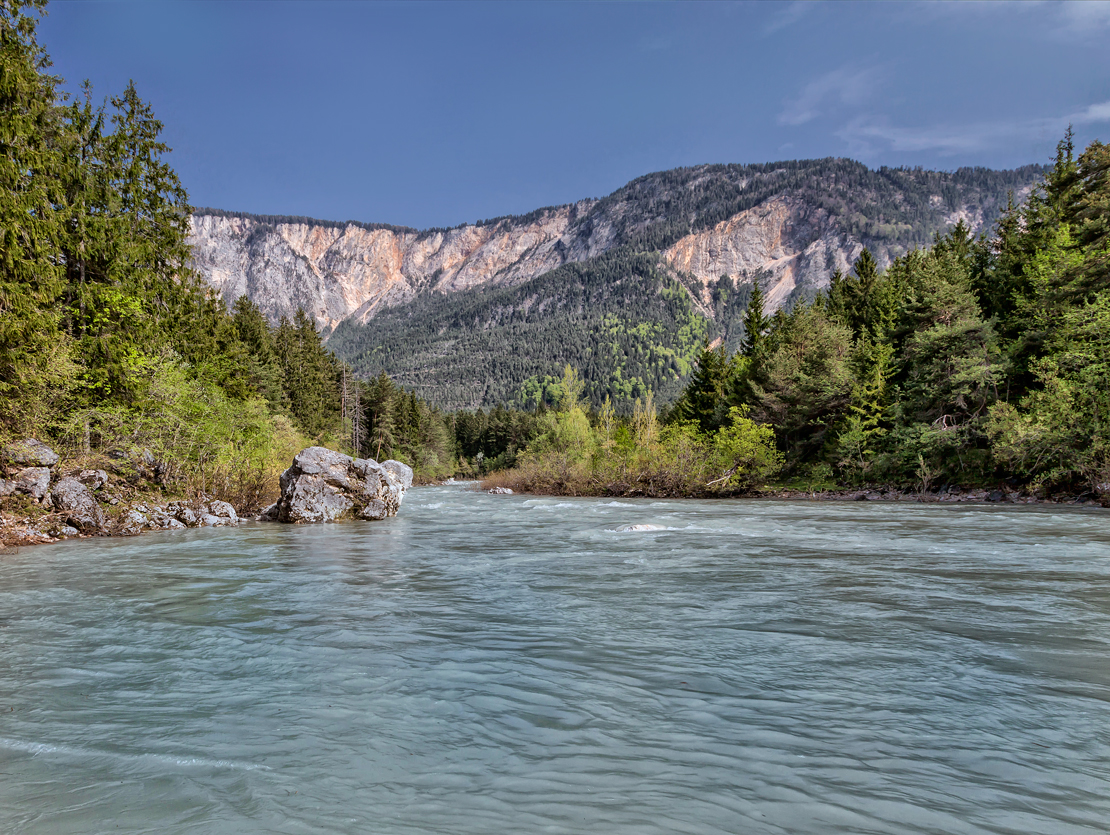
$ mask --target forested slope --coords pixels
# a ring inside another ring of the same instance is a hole
[[[336,330],[330,345],[364,376],[386,370],[443,406],[533,402],[534,378],[557,377],[566,361],[581,365],[594,403],[609,392],[627,411],[636,392],[650,386],[667,402],[677,391],[655,337],[681,328],[670,305],[646,282],[637,294],[632,288],[647,277],[634,256],[645,255],[686,289],[698,328],[735,348],[740,336],[733,309],[758,279],[770,310],[814,298],[867,247],[881,268],[961,220],[975,232],[989,230],[1011,198],[1024,197],[1044,168],[1032,165],[1010,171],[967,169],[950,172],[868,167],[843,158],[746,165],[702,165],[645,175],[604,198],[442,229],[416,230],[382,224],[323,221],[198,209],[190,233],[198,269],[229,303],[246,294],[273,322],[302,308],[323,328]],[[674,365],[684,369],[692,357],[684,345],[675,345]],[[570,313],[585,297],[591,308],[586,318]],[[601,278],[621,284],[610,292],[596,286]],[[602,367],[601,357],[610,355],[615,367]],[[608,312],[619,319],[601,324]]]
[[[502,402],[526,408],[555,400],[550,391],[566,362],[580,369],[589,382],[586,397],[599,405],[606,395],[627,404],[651,390],[668,399],[675,397],[709,333],[709,321],[695,311],[689,295],[659,256],[620,248],[583,264],[569,264],[516,287],[482,289],[452,296],[430,295],[376,317],[369,328],[343,322],[332,335],[328,345],[345,358],[361,377],[387,372],[396,382],[449,409],[473,408]]]
[[[650,388],[662,404],[675,399],[699,347],[690,341],[721,339],[733,351],[744,333],[739,319],[755,282],[760,284],[769,310],[814,298],[867,244],[880,266],[928,241],[958,221],[973,229],[993,225],[1014,192],[1025,194],[1042,168],[1034,165],[1012,171],[964,169],[951,173],[906,169],[871,169],[850,160],[833,159],[750,165],[699,166],[644,176],[579,213],[562,236],[564,253],[602,252],[535,277],[505,283],[495,280],[455,292],[427,287],[403,303],[379,307],[371,318],[350,317],[337,326],[328,344],[362,376],[386,372],[444,408],[536,403],[539,390],[568,362],[583,371],[587,399],[597,405],[609,394],[623,413]],[[507,228],[531,218],[482,222]],[[687,304],[661,287],[682,288]]]

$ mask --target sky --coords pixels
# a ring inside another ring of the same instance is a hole
[[[757,163],[788,159],[850,157],[868,164],[952,170],[964,166],[1003,168],[1049,162],[1066,127],[1073,124],[1078,146],[1110,135],[1110,2],[928,3],[826,2],[390,2],[266,0],[53,0],[38,37],[71,92],[87,78],[100,98],[118,95],[130,79],[164,125],[172,163],[195,205],[241,211],[426,227],[446,226],[602,196],[645,173],[704,163]]]

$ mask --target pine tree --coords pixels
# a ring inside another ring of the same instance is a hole
[[[50,63],[35,39],[37,22],[45,3],[41,0],[0,0],[0,399],[11,405],[31,379],[48,373],[52,346],[57,340],[59,311],[57,303],[64,287],[56,253],[61,223],[56,207],[59,201],[58,176],[63,163],[57,139],[61,129],[54,106],[57,79],[44,73]]]
[[[741,342],[741,353],[750,356],[758,352],[764,334],[770,323],[764,313],[764,300],[758,277],[753,282],[748,304],[743,322],[744,326],[744,335]]]

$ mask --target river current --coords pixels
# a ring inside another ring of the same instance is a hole
[[[1110,513],[1069,508],[750,501],[623,501],[492,496],[452,486],[411,490],[397,519],[302,528],[270,524],[63,543],[0,553],[0,833],[637,833],[1100,833],[1110,831]]]

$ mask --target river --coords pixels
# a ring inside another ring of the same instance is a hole
[[[0,833],[17,833],[637,833],[1107,833],[1110,822],[1110,513],[1096,509],[763,501],[623,501],[492,496],[452,486],[411,490],[395,520],[310,527],[265,525],[70,542],[0,553]]]

